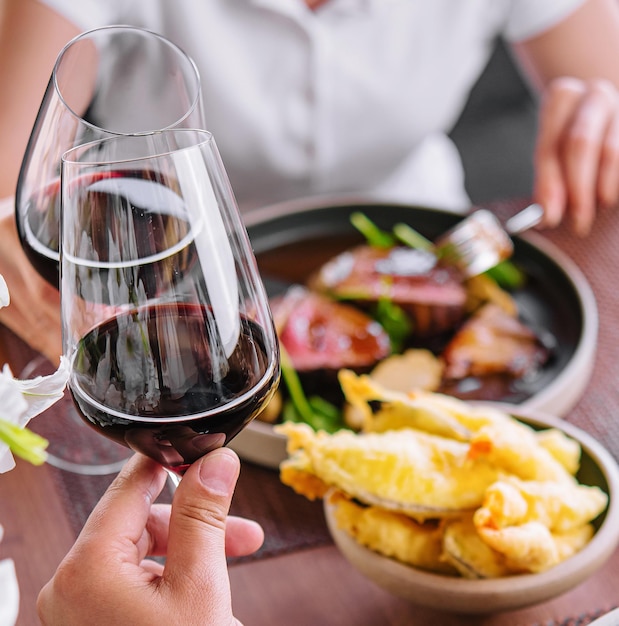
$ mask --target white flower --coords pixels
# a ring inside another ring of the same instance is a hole
[[[13,377],[9,366],[5,364],[0,374],[0,474],[15,467],[13,453],[35,464],[42,464],[46,458],[45,449],[47,445],[46,440],[25,428],[31,418],[41,413],[62,398],[70,370],[67,361],[61,357],[60,367],[51,375],[37,377],[31,380],[19,380]],[[0,309],[10,303],[9,292],[4,278],[0,274]]]
[[[21,380],[14,378],[7,364],[0,373],[0,474],[15,467],[13,453],[35,464],[43,463],[46,458],[45,448],[47,444],[46,440],[25,428],[30,419],[44,411],[62,398],[68,377],[69,369],[66,359],[61,358],[60,368],[49,376],[39,376],[30,380]]]
[[[0,374],[0,474],[15,467],[13,453],[33,463],[40,464],[45,461],[47,441],[25,427],[31,418],[41,413],[62,398],[70,370],[67,361],[61,357],[60,368],[50,376],[40,376],[31,380],[19,380],[14,378],[9,366],[5,364]],[[0,560],[0,626],[12,626],[16,622],[19,609],[19,589],[14,564],[11,559]],[[0,274],[0,308],[8,306],[10,302],[9,292],[4,278]],[[0,542],[3,534],[2,526],[0,526]]]

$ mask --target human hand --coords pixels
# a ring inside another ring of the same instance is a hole
[[[549,83],[542,100],[535,158],[535,180],[534,197],[545,209],[545,226],[556,226],[568,215],[573,231],[580,235],[586,235],[590,231],[598,209],[618,207],[619,203],[619,92],[611,82],[602,80],[586,81],[569,78],[559,78]]]
[[[0,310],[0,322],[16,334],[33,348],[47,357],[54,365],[58,365],[62,353],[61,340],[60,302],[59,291],[41,278],[31,265],[22,249],[17,232],[14,209],[13,198],[5,198],[0,203],[0,272],[5,278],[11,297],[10,305]]]
[[[227,515],[240,467],[238,456],[228,448],[221,448],[204,456],[189,468],[176,490],[171,508],[152,503],[165,485],[166,475],[162,467],[146,457],[134,455],[98,503],[73,547],[39,595],[38,611],[43,625],[121,624],[148,625],[163,623],[188,624],[239,625],[232,613],[226,557],[250,554],[259,548],[263,539],[262,529],[257,523]],[[165,566],[144,557],[167,555]]]

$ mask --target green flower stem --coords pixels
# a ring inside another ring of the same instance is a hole
[[[9,446],[10,449],[14,454],[35,465],[41,465],[46,461],[47,457],[45,450],[48,445],[48,441],[39,435],[26,428],[21,427],[0,417],[0,440]]]

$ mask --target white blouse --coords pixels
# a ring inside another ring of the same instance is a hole
[[[184,49],[197,63],[201,76],[207,127],[214,135],[242,209],[310,195],[344,193],[379,194],[382,198],[461,210],[469,204],[463,186],[463,172],[457,151],[446,135],[459,117],[470,90],[489,59],[495,37],[500,33],[512,41],[529,38],[561,20],[584,0],[334,0],[329,0],[314,12],[300,0],[69,0],[38,0],[52,7],[84,30],[108,24],[131,24],[157,31]]]

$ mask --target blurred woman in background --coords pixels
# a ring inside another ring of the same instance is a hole
[[[0,36],[0,197],[5,198],[0,223],[0,271],[7,279],[14,303],[3,310],[0,320],[40,351],[56,361],[60,353],[58,295],[33,272],[19,246],[15,230],[12,200],[22,155],[56,56],[69,39],[85,30],[109,24],[130,24],[156,31],[180,46],[195,60],[200,71],[207,127],[214,135],[242,210],[300,197],[349,193],[464,212],[469,206],[459,154],[447,136],[466,103],[469,92],[486,65],[498,35],[508,41],[528,78],[542,93],[535,161],[534,199],[546,208],[545,226],[557,226],[566,216],[573,231],[584,235],[591,229],[597,208],[616,207],[619,197],[619,10],[616,0],[343,0],[176,0],[3,0]],[[106,110],[122,105],[122,96],[95,111],[97,125],[105,127]],[[114,56],[114,47],[101,52]]]

